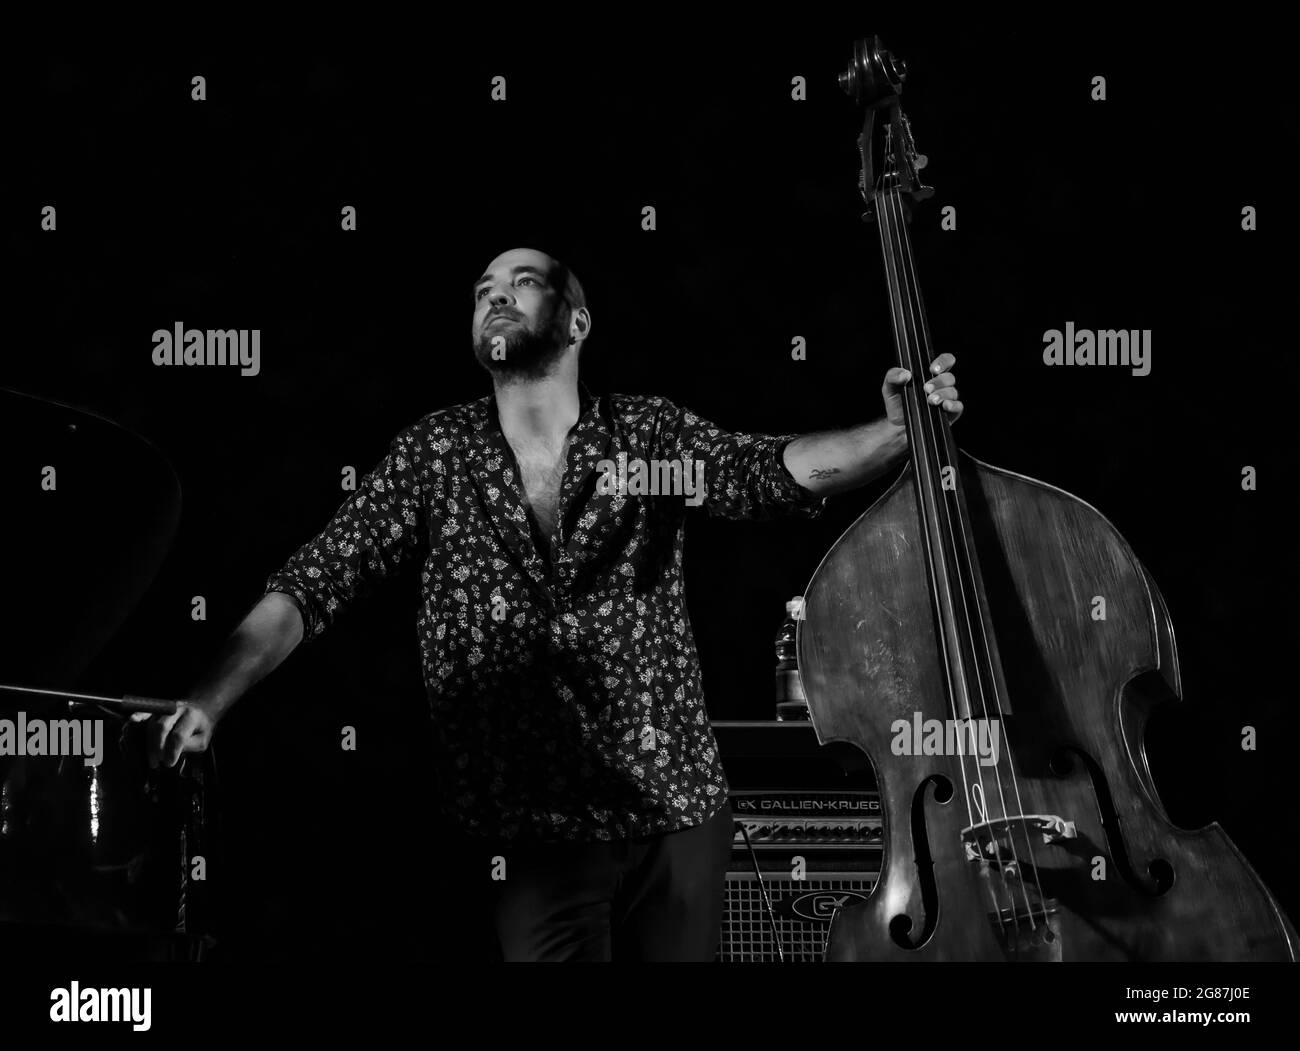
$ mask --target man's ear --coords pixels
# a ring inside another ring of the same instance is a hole
[[[590,335],[591,319],[588,310],[584,307],[573,312],[570,323],[570,344],[575,343],[578,337],[585,338]]]

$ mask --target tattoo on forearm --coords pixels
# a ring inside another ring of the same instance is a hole
[[[841,473],[840,469],[836,468],[813,468],[810,473],[811,479],[823,479]]]

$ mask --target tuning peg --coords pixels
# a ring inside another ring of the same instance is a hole
[[[919,170],[924,169],[928,164],[928,156],[919,153],[915,158],[914,165]]]

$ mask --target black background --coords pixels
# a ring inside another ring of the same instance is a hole
[[[582,370],[592,389],[662,394],[731,430],[803,433],[878,417],[881,380],[894,355],[878,246],[856,193],[858,112],[834,83],[855,38],[876,31],[912,68],[904,100],[936,197],[918,208],[911,232],[936,350],[955,352],[965,412],[958,442],[979,459],[1056,484],[1095,505],[1118,527],[1164,592],[1178,633],[1186,698],[1152,721],[1147,748],[1166,805],[1181,825],[1220,821],[1293,917],[1300,914],[1294,795],[1295,689],[1281,677],[1293,654],[1295,561],[1285,517],[1295,373],[1278,171],[1296,131],[1265,26],[1221,35],[1215,28],[1077,24],[1059,29],[796,17],[745,28],[666,22],[630,33],[485,18],[460,31],[317,50],[229,49],[197,42],[137,56],[33,54],[7,70],[9,336],[0,385],[100,412],[154,442],[173,463],[185,493],[180,531],[163,569],[126,624],[76,685],[93,690],[181,697],[275,571],[341,504],[340,467],[372,468],[395,433],[427,412],[490,392],[470,350],[471,283],[497,253],[534,246],[566,260],[584,282],[594,323]],[[208,872],[220,894],[224,953],[262,959],[367,949],[455,954],[435,929],[412,935],[410,916],[439,912],[436,887],[462,878],[437,841],[414,622],[418,577],[411,573],[344,617],[325,644],[302,648],[232,710],[218,739],[226,849]],[[686,574],[689,604],[714,719],[772,717],[773,633],[829,546],[883,490],[883,482],[835,499],[818,522],[691,522]],[[1080,328],[1152,328],[1152,372],[1043,366],[1042,334],[1071,320]],[[262,370],[154,367],[151,333],[179,322],[198,328],[261,328]],[[132,516],[132,478],[123,476],[114,516]],[[340,752],[339,728],[357,726],[359,750]],[[43,205],[58,207],[58,233],[38,229]],[[358,208],[358,233],[340,231],[340,208]],[[50,569],[75,585],[75,551]],[[1258,207],[1260,230],[1241,232],[1241,208]],[[1259,469],[1259,492],[1240,489],[1245,464]],[[489,100],[494,75],[507,77],[508,102]],[[193,595],[207,596],[208,621],[190,620]],[[807,337],[808,361],[791,361],[792,336]],[[193,75],[207,77],[207,102],[190,100]],[[808,78],[808,101],[790,100],[793,76]],[[1240,749],[1242,726],[1257,727],[1258,751]],[[945,205],[957,208],[957,232],[938,229]],[[1107,77],[1107,101],[1089,99],[1095,75]],[[645,204],[657,208],[658,230],[640,229]]]

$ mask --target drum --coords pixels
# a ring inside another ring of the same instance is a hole
[[[102,762],[90,767],[81,755],[0,757],[0,945],[24,940],[55,958],[65,958],[73,942],[81,950],[98,946],[109,959],[198,959],[212,943],[207,877],[211,783],[215,780],[211,754],[186,756],[176,768],[148,769],[145,726],[99,710],[68,713],[61,705],[58,714],[40,713],[48,719],[96,719],[102,724]],[[0,710],[0,718],[13,719],[13,713]]]

